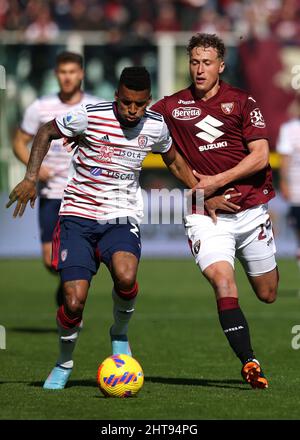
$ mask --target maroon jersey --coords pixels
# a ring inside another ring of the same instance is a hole
[[[175,146],[186,160],[191,168],[204,175],[215,175],[236,166],[239,162],[249,154],[247,143],[259,139],[267,138],[267,131],[263,117],[255,99],[247,93],[220,80],[220,87],[216,95],[205,101],[196,97],[193,86],[182,90],[170,96],[165,97],[152,106],[151,109],[163,115],[168,127]],[[242,194],[240,198],[236,198],[232,201],[239,205],[244,210],[254,206],[268,202],[275,194],[272,184],[272,172],[269,164],[266,168],[249,177],[231,183],[217,192],[221,194],[226,189],[232,187]]]

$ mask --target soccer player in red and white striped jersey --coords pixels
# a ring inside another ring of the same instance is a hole
[[[136,280],[141,248],[139,226],[142,214],[142,202],[139,183],[139,175],[143,159],[151,151],[162,154],[163,159],[173,174],[185,183],[189,188],[197,183],[190,168],[173,146],[164,118],[156,112],[145,110],[151,100],[151,87],[149,74],[144,67],[131,67],[123,70],[114,102],[86,105],[77,110],[57,118],[41,127],[34,140],[25,178],[12,192],[7,207],[16,201],[18,202],[13,216],[22,215],[29,199],[33,207],[36,194],[36,184],[40,167],[48,148],[49,141],[67,136],[71,138],[77,137],[78,145],[72,159],[67,187],[64,192],[59,221],[53,237],[53,265],[60,273],[65,295],[64,305],[59,308],[57,314],[57,322],[59,331],[60,351],[56,366],[52,370],[44,385],[48,389],[63,389],[73,369],[72,353],[81,327],[83,311],[91,279],[96,274],[100,261],[104,262],[110,271],[114,284],[112,295],[114,322],[110,330],[113,354],[123,353],[131,355],[127,334],[129,321],[133,313],[138,290],[138,285]]]
[[[20,161],[27,165],[29,158],[30,152],[28,147],[38,130],[42,125],[56,117],[63,115],[83,104],[95,104],[104,100],[85,93],[81,89],[81,84],[84,76],[82,55],[71,52],[62,52],[57,56],[55,73],[59,86],[59,93],[39,97],[27,108],[20,126],[16,133],[13,144],[14,153]],[[51,251],[53,231],[58,219],[58,214],[62,197],[67,182],[69,166],[73,156],[63,146],[63,139],[55,139],[51,144],[39,173],[39,219],[40,235],[44,265],[47,269],[56,274],[51,267]],[[56,293],[56,300],[58,305],[62,304],[62,287],[60,283]]]

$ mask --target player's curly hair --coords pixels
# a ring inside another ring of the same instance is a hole
[[[187,49],[188,54],[191,55],[192,50],[196,47],[202,47],[206,48],[211,47],[215,49],[216,49],[219,58],[223,60],[225,55],[225,46],[222,40],[215,34],[198,33],[194,35],[193,35],[188,44]]]
[[[146,89],[151,90],[151,83],[150,74],[144,66],[134,66],[132,67],[125,67],[121,73],[119,82],[119,86],[122,84],[126,86],[129,89],[137,91],[146,90]]]

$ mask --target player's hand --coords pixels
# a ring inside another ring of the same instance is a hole
[[[73,149],[77,147],[79,143],[79,138],[77,135],[76,137],[68,138],[63,138],[63,147],[69,152],[73,151]]]
[[[241,207],[231,202],[230,200],[236,197],[241,196],[241,193],[235,192],[235,188],[230,188],[221,195],[212,197],[206,200],[204,204],[207,211],[209,215],[212,219],[215,224],[217,223],[217,217],[216,213],[217,209],[233,213],[237,212]]]
[[[200,181],[190,190],[189,195],[193,194],[196,190],[200,190],[204,191],[204,193],[205,199],[213,194],[219,189],[221,185],[219,181],[219,177],[218,175],[214,175],[210,176],[201,174],[194,170],[193,171],[194,176]]]
[[[36,183],[28,179],[24,178],[12,191],[9,196],[10,201],[6,204],[6,208],[9,208],[13,203],[17,202],[17,205],[14,210],[13,217],[22,216],[25,210],[27,204],[30,199],[30,205],[32,209],[34,206],[37,195]]]
[[[39,171],[39,180],[43,182],[46,182],[49,178],[53,176],[53,172],[47,167],[42,165]]]

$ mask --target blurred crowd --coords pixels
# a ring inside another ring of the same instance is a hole
[[[244,37],[253,35],[259,38],[263,38],[272,34],[282,40],[296,43],[300,41],[300,0],[153,0],[149,1],[141,0],[6,0],[0,0],[0,30],[11,30],[24,32],[24,37],[27,41],[38,42],[43,42],[55,39],[59,32],[67,30],[92,31],[107,31],[116,30],[126,33],[131,33],[143,36],[148,36],[157,31],[166,32],[189,31],[215,33],[233,32]]]

